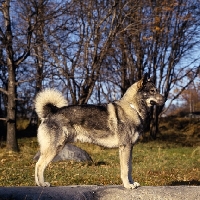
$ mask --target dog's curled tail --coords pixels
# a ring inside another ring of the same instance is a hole
[[[39,118],[45,118],[48,114],[48,113],[52,112],[53,108],[60,108],[68,105],[68,101],[66,100],[61,92],[55,89],[48,88],[38,93],[35,99],[35,107],[36,113],[37,113]]]

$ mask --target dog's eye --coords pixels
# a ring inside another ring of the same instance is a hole
[[[151,93],[155,93],[157,91],[155,89],[151,89],[150,92]]]

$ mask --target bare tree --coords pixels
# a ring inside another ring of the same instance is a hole
[[[52,0],[32,0],[24,1],[26,0],[12,1],[7,0],[0,3],[0,9],[1,19],[0,36],[0,45],[2,50],[1,63],[5,66],[6,76],[5,80],[1,79],[1,81],[7,83],[6,87],[0,87],[0,92],[4,93],[7,96],[8,102],[5,106],[7,109],[7,116],[5,119],[7,123],[7,149],[9,150],[18,151],[16,136],[16,101],[34,97],[34,95],[26,94],[19,87],[29,81],[35,81],[36,88],[36,92],[42,88],[42,81],[45,76],[44,67],[49,58],[44,48],[45,41],[52,37],[46,30],[50,23],[51,28],[49,30],[55,33],[57,27],[52,23],[66,11],[65,6],[68,2],[60,3]],[[19,95],[24,99],[19,99],[17,93],[17,87],[22,94]],[[31,91],[27,86],[26,91]]]
[[[38,91],[45,85],[61,88],[67,95],[72,104],[86,104],[89,100],[100,103],[119,98],[130,85],[141,78],[144,72],[148,72],[155,77],[154,82],[167,99],[172,89],[176,86],[180,89],[171,99],[175,99],[193,80],[199,72],[199,65],[194,65],[198,60],[198,54],[196,57],[190,56],[199,44],[199,8],[198,1],[174,0],[151,1],[127,0],[100,1],[94,0],[76,0],[59,2],[48,0],[26,0],[12,1],[7,0],[0,3],[0,45],[2,50],[0,57],[1,73],[7,74],[6,79],[0,78],[2,84],[0,90],[8,98],[7,111],[8,138],[7,148],[11,150],[17,150],[15,127],[17,88],[22,91],[29,72],[31,80],[35,76],[33,87]],[[153,108],[152,133],[155,137],[157,130],[158,116],[164,108]],[[183,63],[184,57],[187,57],[187,62]],[[21,76],[25,69],[25,75]],[[183,79],[189,74],[189,78]],[[181,79],[185,80],[180,84]]]
[[[14,43],[13,39],[14,35],[12,28],[11,16],[10,5],[11,4],[10,0],[6,0],[1,3],[0,10],[2,12],[4,25],[0,28],[0,37],[1,45],[5,50],[6,58],[5,62],[8,70],[8,83],[7,90],[0,88],[0,91],[7,95],[8,102],[7,105],[7,119],[6,117],[7,125],[7,149],[10,150],[14,151],[18,151],[18,147],[16,139],[16,98],[17,100],[16,93],[16,70],[20,63],[22,63],[30,54],[30,41],[32,34],[32,27],[29,26],[27,32],[27,40],[25,45],[24,52],[20,51],[18,55],[16,55],[14,47]]]
[[[63,24],[59,24],[59,20],[61,15],[62,16],[65,14],[68,7],[67,2],[59,3],[55,1],[47,0],[29,0],[29,4],[27,5],[26,6],[27,10],[34,10],[35,14],[34,18],[32,19],[36,25],[35,29],[33,33],[33,44],[32,55],[35,59],[36,73],[36,93],[42,89],[42,82],[45,76],[44,72],[44,68],[46,63],[49,63],[50,58],[46,50],[45,49],[45,44],[50,43],[51,43],[51,38],[54,32],[56,34],[57,34],[57,39],[58,40],[64,36],[60,35],[60,37],[57,33],[58,33]]]
[[[34,29],[34,25],[31,18],[35,13],[29,13],[31,17],[27,17],[24,21],[20,15],[19,8],[15,10],[11,10],[14,6],[14,2],[9,1],[11,0],[6,0],[1,3],[0,7],[0,11],[2,14],[2,25],[0,28],[0,35],[1,47],[3,51],[5,58],[5,60],[3,56],[2,60],[7,68],[8,77],[7,82],[7,88],[0,88],[0,91],[6,95],[7,95],[7,115],[6,119],[7,125],[7,145],[6,143],[7,150],[18,151],[18,146],[16,138],[16,105],[17,97],[16,88],[18,83],[16,79],[17,70],[22,62],[27,59],[30,55],[32,34]],[[19,17],[17,22],[15,21],[15,17]],[[22,23],[24,25],[22,28]],[[15,30],[14,28],[15,25]]]
[[[67,17],[63,18],[67,21],[65,30],[60,31],[69,37],[65,37],[65,41],[61,40],[56,40],[54,45],[48,45],[47,48],[51,56],[56,64],[55,68],[60,70],[58,71],[60,76],[67,86],[71,98],[72,104],[86,104],[93,94],[94,88],[97,89],[97,96],[100,97],[100,90],[103,92],[105,88],[101,86],[106,83],[110,84],[112,82],[114,87],[115,77],[119,76],[118,72],[113,74],[115,70],[113,59],[114,52],[115,52],[113,43],[123,27],[123,23],[125,22],[128,15],[127,5],[129,5],[132,1],[128,2],[122,1],[86,1],[74,0],[69,3],[70,8]],[[131,12],[138,7],[138,1],[134,1],[134,7],[132,6]]]
[[[148,1],[144,0],[136,12],[133,12],[127,19],[127,23],[130,26],[125,26],[118,40],[122,42],[116,44],[120,49],[121,53],[115,54],[121,56],[115,59],[119,64],[119,68],[122,72],[122,92],[126,90],[130,85],[132,81],[136,81],[141,78],[141,75],[145,72],[149,72],[152,76],[153,74],[155,83],[160,91],[164,94],[165,98],[167,99],[171,90],[178,85],[181,90],[172,98],[174,99],[178,97],[185,88],[189,85],[199,72],[199,64],[195,68],[194,64],[200,56],[191,55],[196,48],[199,47],[199,18],[198,11],[199,13],[198,1],[184,1],[186,0],[176,1],[173,0],[169,1]],[[158,115],[162,112],[163,108],[159,108],[155,107],[152,111],[153,115],[151,130],[152,136],[156,136],[158,129]],[[191,78],[186,80],[179,85],[180,81],[189,74],[191,74]],[[180,62],[184,60],[184,57],[188,59],[186,63],[180,65]],[[129,4],[129,9],[132,9],[131,4]],[[133,23],[138,18],[137,23]]]

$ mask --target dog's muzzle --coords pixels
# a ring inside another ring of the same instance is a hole
[[[165,100],[164,97],[161,94],[158,93],[158,94],[157,93],[155,98],[156,102],[155,101],[153,105],[155,105],[155,104],[159,106],[162,106],[165,103]],[[152,102],[153,103],[153,102]]]
[[[150,100],[150,104],[153,106],[154,105],[156,105],[156,101],[154,100]]]
[[[147,102],[149,106],[158,105],[158,106],[162,106],[165,102],[164,98],[161,94],[157,93],[154,97],[149,98]]]

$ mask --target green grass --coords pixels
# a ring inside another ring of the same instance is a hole
[[[185,147],[176,144],[159,141],[151,141],[147,143],[139,143],[135,145],[133,153],[133,171],[132,173],[134,180],[145,186],[172,185],[179,185],[183,184],[188,185],[200,185],[200,147],[196,146],[190,147]],[[72,161],[51,163],[47,168],[45,172],[45,179],[50,182],[52,186],[77,185],[100,185],[121,184],[118,151],[117,149],[108,149],[90,144],[82,144],[78,143],[78,146],[87,151],[91,156],[94,162],[95,163],[79,162],[74,162]],[[35,163],[32,159],[38,150],[38,146],[36,138],[22,138],[24,139],[19,139],[20,153],[7,153],[4,147],[0,149],[0,186],[35,186],[34,177],[34,171]]]

